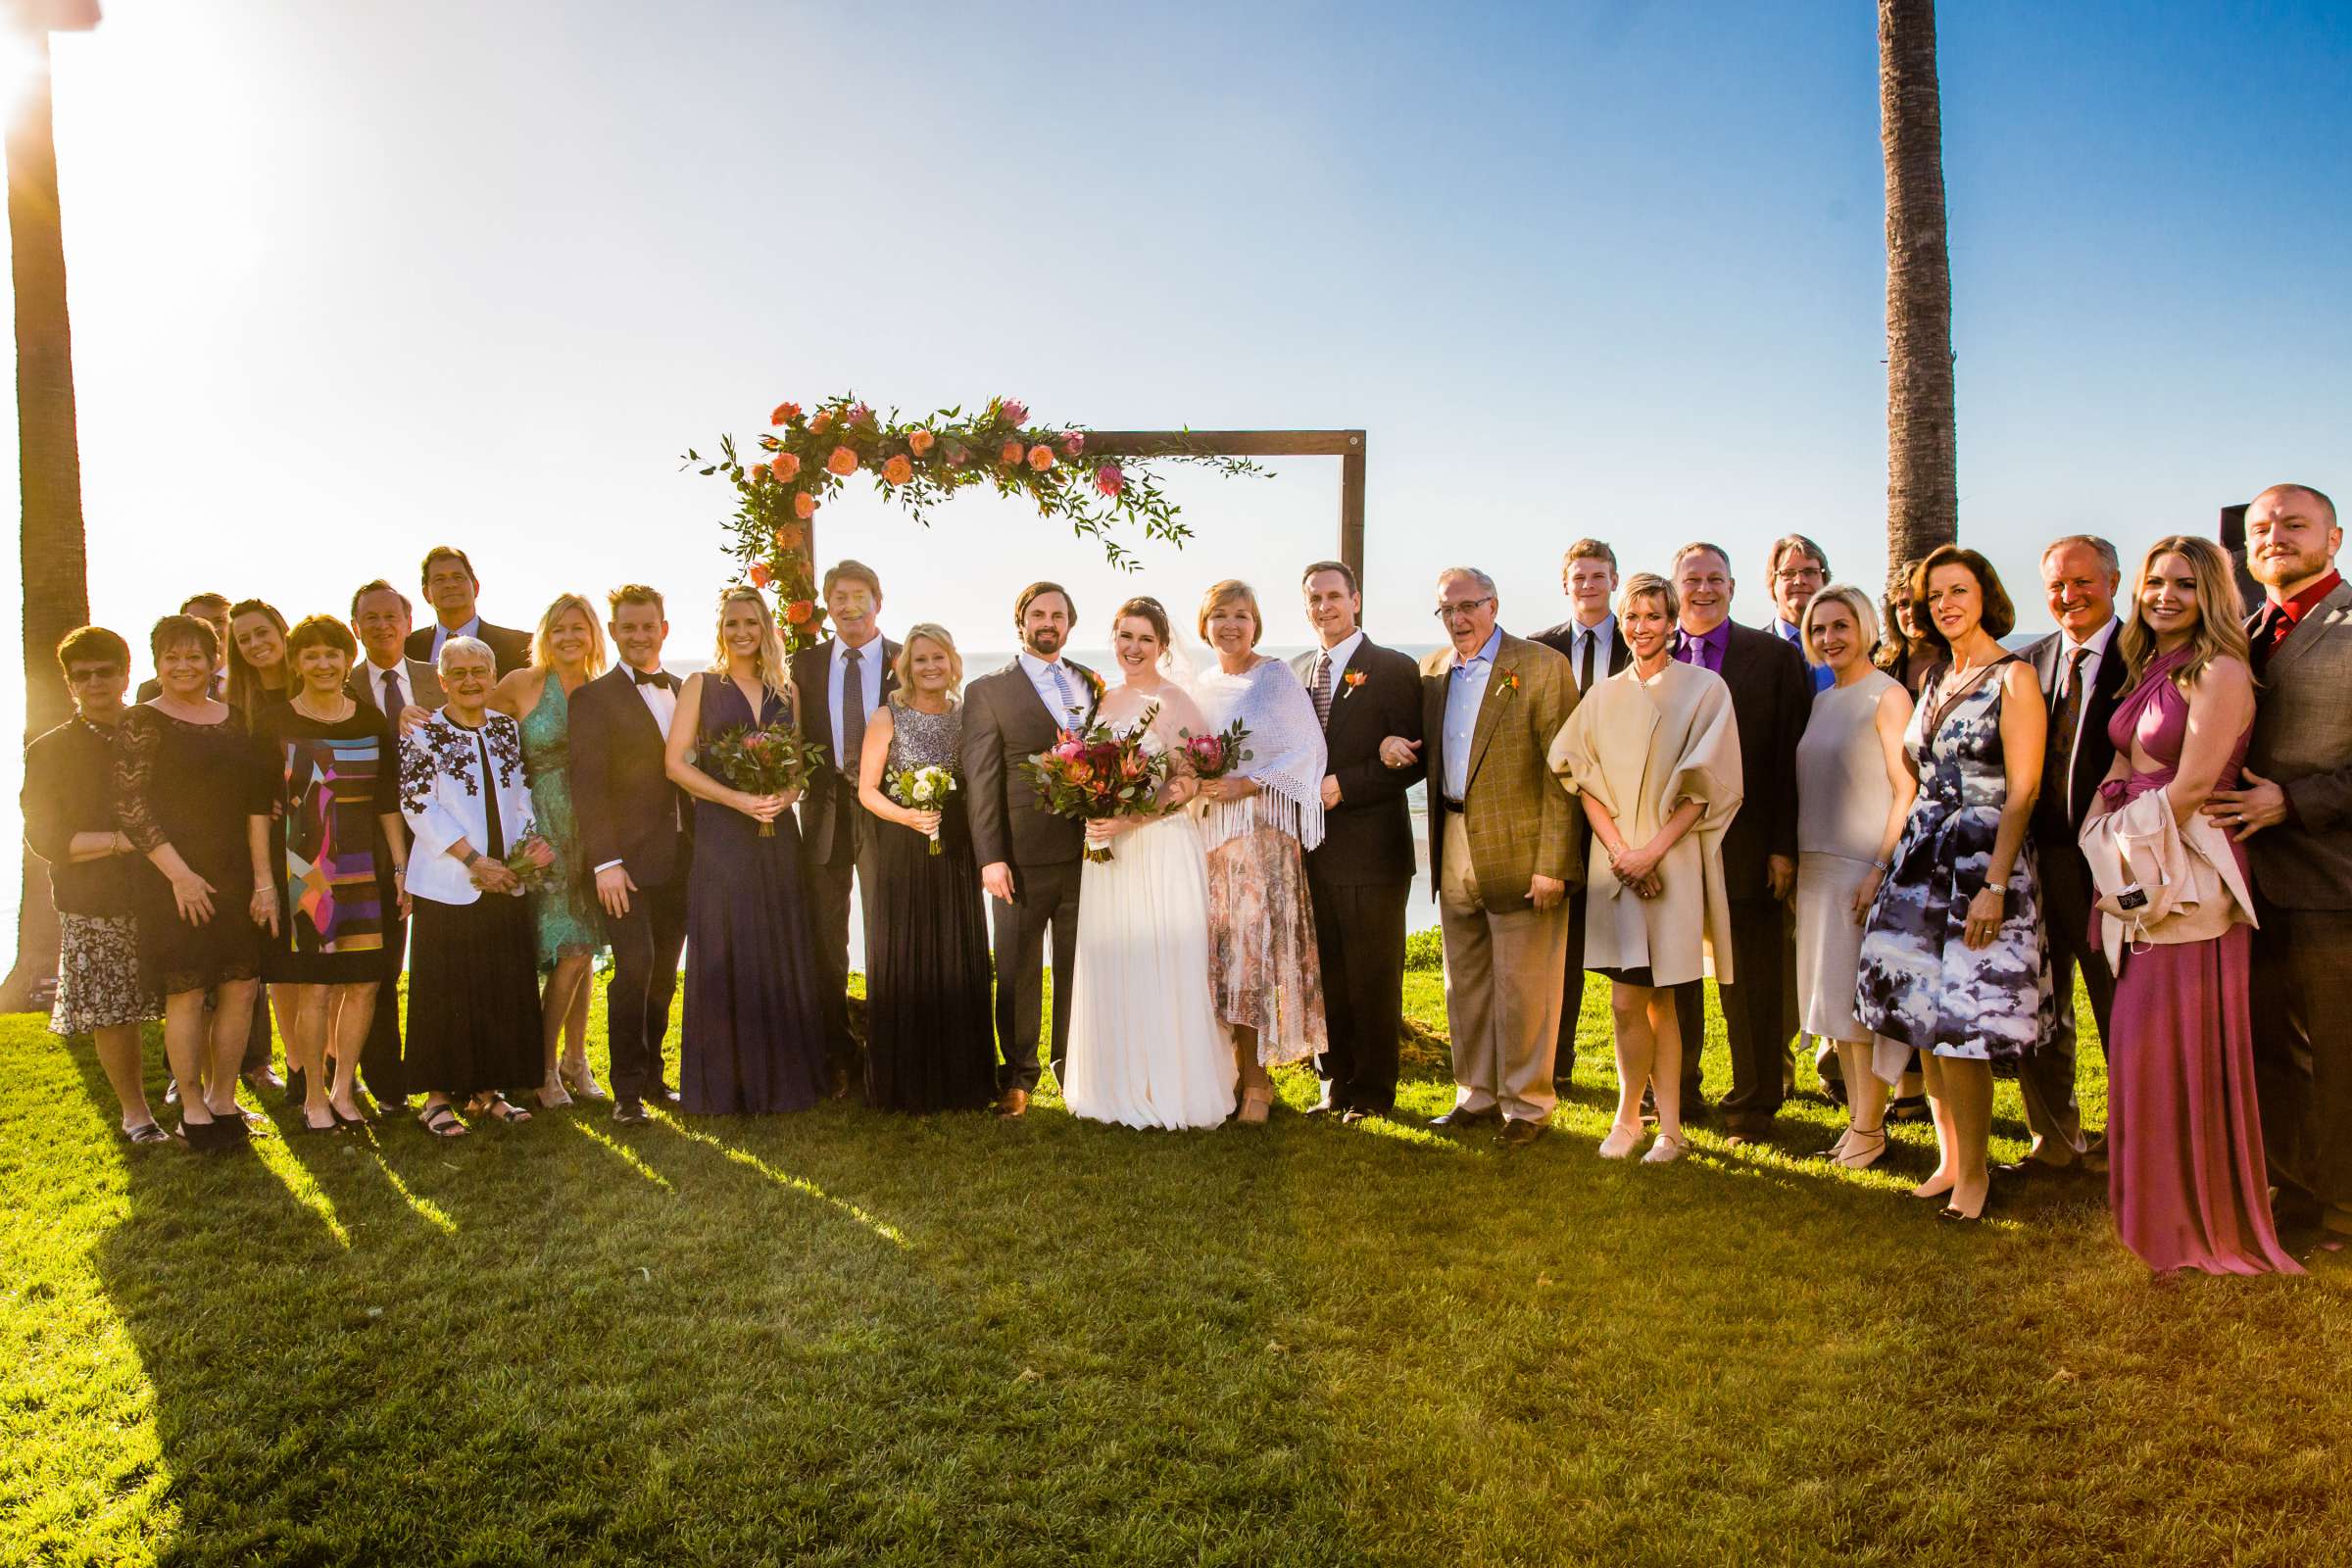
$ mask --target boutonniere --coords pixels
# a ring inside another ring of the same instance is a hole
[[[1520,687],[1520,680],[1515,670],[1503,670],[1496,678],[1499,688],[1506,697],[1517,692]]]
[[[1367,678],[1366,673],[1360,670],[1350,670],[1344,676],[1344,684],[1351,690],[1364,684]]]
[[[1094,698],[1098,703],[1102,700],[1106,692],[1106,684],[1102,677],[1090,668],[1083,671],[1087,683]]]

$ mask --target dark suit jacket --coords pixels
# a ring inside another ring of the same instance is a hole
[[[478,636],[493,652],[495,674],[501,678],[531,663],[531,633],[499,626],[477,617]],[[409,659],[429,663],[433,661],[435,624],[428,623],[412,631],[404,650]]]
[[[2120,634],[2110,638],[2089,691],[2085,693],[2082,722],[2067,792],[2056,800],[2046,793],[2036,800],[2032,830],[2045,857],[2061,847],[2078,853],[2078,835],[2099,786],[2116,757],[2107,729],[2125,681],[2125,662],[2120,652]],[[2054,632],[2034,643],[2021,655],[2034,668],[2046,705],[2050,700],[2064,649],[2063,633]],[[2064,744],[2053,734],[2050,745]]]
[[[2352,582],[2333,588],[2278,645],[2259,668],[2261,696],[2245,766],[2281,786],[2293,810],[2289,820],[2257,832],[2245,844],[2260,896],[2284,909],[2352,909]]]
[[[640,889],[666,883],[687,863],[684,797],[665,773],[665,742],[660,725],[638,693],[625,663],[581,686],[570,699],[568,719],[571,791],[584,862],[591,869],[618,859]]]
[[[835,755],[830,705],[830,663],[837,639],[828,638],[792,656],[792,674],[799,695],[802,732],[807,741],[823,747],[828,765],[814,773],[798,808],[805,852],[819,863],[838,866],[855,862],[857,838],[853,823],[864,810],[845,773],[858,760]],[[881,642],[879,701],[886,702],[897,687],[895,663],[902,647],[884,637]],[[870,681],[877,677],[869,643],[860,679]]]
[[[1305,857],[1310,872],[1331,886],[1366,886],[1410,882],[1417,867],[1406,797],[1422,768],[1389,769],[1377,759],[1384,736],[1422,739],[1422,695],[1417,667],[1411,658],[1366,639],[1357,645],[1345,668],[1335,671],[1329,721],[1325,729],[1329,773],[1339,781],[1342,802],[1326,811],[1324,843]],[[1311,694],[1316,653],[1310,651],[1292,660],[1293,671]],[[1361,674],[1362,680],[1349,685],[1350,674]]]
[[[1769,900],[1768,859],[1773,854],[1797,858],[1796,747],[1809,716],[1814,692],[1805,662],[1793,647],[1770,632],[1727,622],[1730,637],[1721,673],[1733,699],[1742,760],[1743,795],[1741,806],[1723,835],[1722,852],[1726,898],[1734,902]]]
[[[1576,676],[1575,637],[1580,625],[1573,617],[1559,624],[1533,634],[1530,640],[1545,645],[1571,661],[1571,680]],[[1598,680],[1622,671],[1631,661],[1630,650],[1624,639],[1620,623],[1613,615],[1610,623],[1611,637],[1605,668],[1596,670],[1594,678]]]
[[[1012,865],[1064,863],[1078,859],[1084,849],[1084,824],[1046,813],[1019,763],[1054,745],[1060,723],[1040,700],[1017,657],[1009,665],[970,682],[964,694],[960,745],[967,811],[976,862],[982,866],[1001,861]],[[1099,676],[1066,658],[1062,663],[1082,680],[1089,720],[1101,696]]]
[[[416,703],[427,708],[438,709],[447,701],[434,666],[414,658],[404,658],[404,670]],[[381,692],[363,677],[367,667],[364,656],[355,665],[346,685],[346,694],[372,709],[381,709]],[[386,714],[387,718],[397,721],[399,714]]]

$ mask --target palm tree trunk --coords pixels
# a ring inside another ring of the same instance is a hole
[[[1955,406],[1950,321],[1950,293],[1934,0],[1879,0],[1882,127],[1886,181],[1887,274],[1888,571],[1957,538]]]
[[[52,124],[47,34],[36,29],[25,40],[39,50],[41,67],[6,128],[5,143],[14,289],[21,466],[23,623],[27,739],[65,720],[72,710],[53,657],[59,640],[88,619],[86,565],[67,290]],[[58,933],[45,868],[24,851],[17,963],[0,989],[0,1011],[43,1004],[57,970]]]

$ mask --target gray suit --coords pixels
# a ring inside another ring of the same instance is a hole
[[[437,671],[431,663],[412,658],[404,660],[405,676],[417,704],[429,709],[439,709],[447,700],[438,680]],[[380,691],[371,688],[366,676],[369,667],[364,656],[354,665],[346,684],[346,695],[380,710],[382,704]],[[386,715],[397,721],[398,714]]]
[[[2261,924],[2255,943],[2254,1008],[2256,1073],[2265,1143],[2275,1181],[2298,1198],[2352,1206],[2352,1027],[2336,1000],[2352,957],[2352,585],[2338,584],[2255,663],[2262,690],[2245,766],[2283,788],[2292,811],[2289,820],[2258,832],[2246,842]]]

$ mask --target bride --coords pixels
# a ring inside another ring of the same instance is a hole
[[[1185,761],[1179,731],[1203,732],[1207,726],[1195,701],[1162,667],[1171,643],[1167,614],[1155,600],[1140,596],[1121,606],[1113,620],[1113,650],[1122,680],[1101,702],[1097,719],[1125,733],[1152,712],[1143,746],[1171,756],[1172,771],[1159,797],[1167,815],[1089,822],[1088,842],[1116,846],[1112,860],[1083,864],[1067,1062],[1066,1104],[1077,1116],[1137,1127],[1212,1127],[1224,1122],[1236,1107],[1237,1066],[1232,1045],[1216,1015],[1210,989],[1206,875],[1200,835],[1179,808],[1198,793],[1199,782]]]

